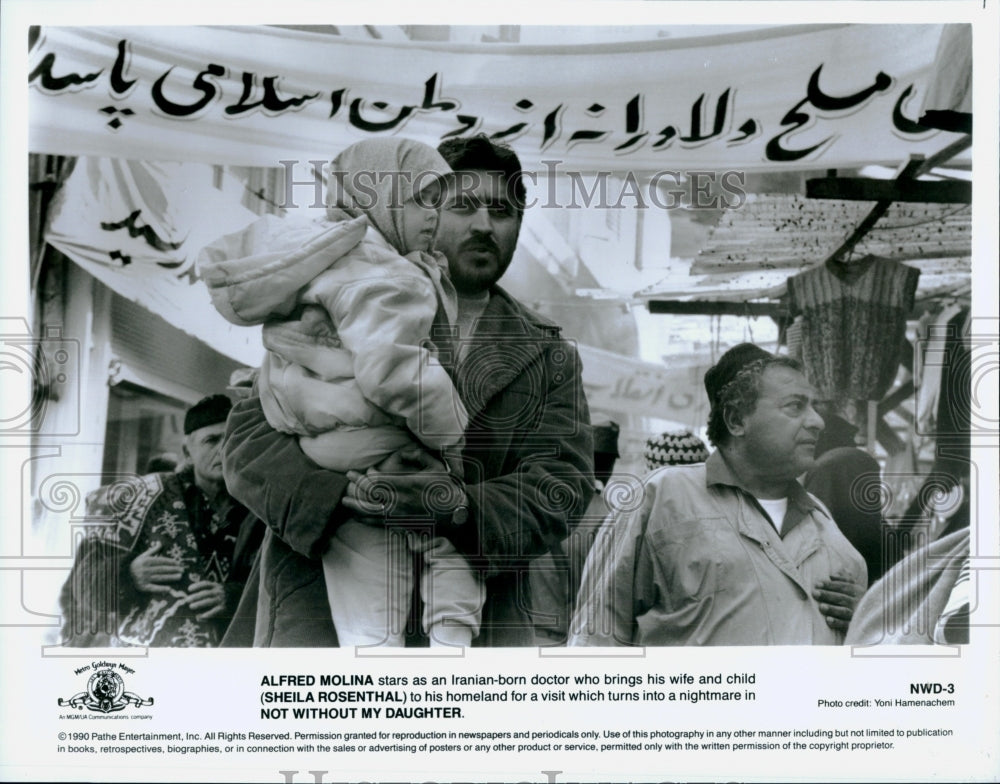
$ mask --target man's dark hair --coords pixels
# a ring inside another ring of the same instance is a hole
[[[526,206],[526,193],[520,161],[516,153],[510,147],[492,140],[483,133],[471,137],[447,139],[438,146],[438,151],[455,172],[477,170],[502,174],[506,177],[508,195],[521,213]]]
[[[797,361],[789,357],[772,355],[751,361],[739,370],[725,385],[720,388],[712,402],[712,407],[708,416],[707,435],[712,445],[718,447],[726,443],[730,436],[726,421],[727,412],[742,418],[752,414],[756,407],[760,393],[762,376],[767,367],[777,366],[786,367],[802,373],[802,365]]]

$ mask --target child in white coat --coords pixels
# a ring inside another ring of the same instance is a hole
[[[434,148],[405,138],[359,141],[335,158],[325,218],[303,223],[269,217],[204,249],[199,266],[217,309],[234,324],[262,324],[266,353],[258,383],[261,405],[271,427],[298,436],[302,451],[320,466],[344,473],[350,469],[361,472],[414,443],[440,454],[452,471],[461,471],[459,459],[468,417],[449,376],[428,340],[434,326],[453,324],[457,308],[456,294],[447,276],[447,260],[433,249],[439,214],[441,181],[451,170]],[[433,645],[469,645],[478,632],[483,600],[482,583],[448,539],[350,521],[339,526],[323,559],[328,597],[340,645],[401,645],[413,587],[411,551],[419,552],[425,561],[420,591],[425,605],[423,624]]]

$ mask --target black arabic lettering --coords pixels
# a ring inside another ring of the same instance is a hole
[[[732,90],[728,89],[720,95],[717,101],[715,115],[712,132],[708,134],[702,134],[701,130],[702,122],[702,113],[705,94],[700,95],[692,106],[691,117],[691,135],[680,137],[682,142],[697,144],[703,143],[721,135],[724,131],[729,105],[729,97]]]
[[[678,130],[673,126],[667,126],[659,132],[659,140],[653,144],[653,149],[664,149],[670,146],[673,140],[677,136]]]
[[[517,123],[502,131],[491,134],[490,138],[499,140],[518,135],[528,127],[528,123],[522,122],[521,123]]]
[[[648,132],[642,131],[643,123],[642,98],[641,94],[636,94],[628,103],[626,107],[626,133],[632,134],[631,138],[620,144],[614,148],[614,152],[624,152],[628,150],[641,142],[648,136]]]
[[[116,132],[124,123],[121,117],[129,117],[135,114],[133,110],[127,107],[120,109],[115,106],[105,106],[98,110],[100,112],[106,115],[110,118],[107,125],[111,130]],[[115,115],[122,115],[120,117]]]
[[[796,161],[806,157],[827,144],[834,137],[830,136],[813,146],[802,150],[791,150],[784,147],[782,143],[785,137],[805,127],[812,117],[801,110],[807,103],[823,111],[844,111],[855,108],[863,103],[876,93],[888,90],[892,83],[892,78],[882,72],[878,73],[872,86],[850,96],[836,97],[825,94],[819,86],[819,78],[823,67],[822,63],[811,75],[807,89],[807,97],[800,101],[783,117],[781,126],[791,125],[768,142],[765,153],[768,160],[779,162],[787,162]]]
[[[922,134],[934,129],[927,127],[905,116],[903,112],[903,106],[914,90],[914,85],[909,85],[903,92],[893,108],[892,119],[894,127],[903,134]]]
[[[641,148],[643,142],[649,134],[643,128],[643,98],[642,94],[636,94],[627,103],[625,109],[625,133],[631,136],[627,139],[613,148],[618,154]],[[568,141],[568,146],[583,142],[600,142],[610,135],[612,131],[592,130],[587,129],[573,132]],[[603,114],[606,107],[598,103],[594,103],[585,110],[587,114],[597,117]]]
[[[55,63],[56,57],[55,53],[48,53],[29,75],[28,81],[29,85],[38,78],[40,87],[44,90],[52,92],[58,92],[70,88],[93,82],[103,73],[103,69],[82,76],[73,72],[57,77],[52,74],[52,69]]]
[[[118,53],[110,74],[110,86],[113,93],[120,97],[128,93],[135,84],[137,80],[133,79],[126,79],[125,76],[131,57],[131,47],[126,39],[123,39],[118,42]]]
[[[188,263],[186,259],[181,259],[177,261],[166,262],[168,261],[156,261],[157,266],[161,267],[165,269],[175,269],[180,267]]]
[[[415,112],[446,111],[453,111],[461,105],[453,99],[440,99],[439,74],[435,73],[425,81],[423,98],[419,106],[404,105],[398,111],[395,116],[385,120],[376,120],[367,118],[362,114],[367,107],[383,112],[389,109],[389,104],[383,101],[368,102],[360,98],[355,99],[350,103],[349,122],[361,130],[372,132],[395,130],[410,119]],[[480,119],[466,115],[458,115],[459,119],[463,126],[460,130],[447,133],[442,138],[461,134],[478,124]],[[332,96],[331,118],[339,109],[343,98],[342,90]]]
[[[503,130],[490,134],[490,139],[503,140],[509,140],[521,135],[530,125],[526,122],[518,122]],[[469,131],[480,123],[480,119],[469,115],[458,115],[465,126],[461,129],[449,132],[442,137],[457,136]],[[514,108],[524,115],[534,108],[534,103],[525,97],[514,104]]]
[[[599,141],[608,136],[609,131],[602,131],[582,130],[580,131],[575,131],[570,137],[568,141],[568,147],[580,142],[592,142]]]
[[[561,135],[561,116],[565,107],[561,104],[546,116],[543,126],[543,139],[540,148],[545,149]]]
[[[470,115],[459,114],[456,118],[459,122],[461,127],[443,134],[441,137],[443,139],[460,136],[465,133],[474,131],[481,124],[481,118]]]
[[[178,249],[182,246],[183,242],[172,243],[161,239],[149,225],[137,225],[141,215],[141,208],[129,214],[128,218],[115,222],[101,222],[100,227],[106,231],[115,231],[125,228],[131,238],[136,238],[141,236],[147,244],[159,251],[164,252]],[[166,266],[177,266],[173,263]]]
[[[318,97],[319,93],[308,94],[295,98],[283,99],[279,97],[276,84],[279,77],[275,76],[265,77],[262,82],[263,95],[258,101],[248,102],[254,91],[256,77],[254,73],[244,71],[242,76],[243,88],[239,101],[235,104],[228,106],[224,109],[225,114],[232,116],[242,114],[260,107],[269,112],[276,113],[299,108],[308,102]]]
[[[346,88],[342,88],[331,93],[331,108],[328,117],[332,117],[336,115],[342,105],[344,97],[346,93]]]
[[[809,102],[807,97],[794,106],[782,119],[782,126],[793,125],[770,140],[766,146],[765,153],[768,160],[779,162],[787,162],[796,161],[809,155],[830,141],[832,136],[811,147],[800,150],[788,150],[781,145],[784,137],[806,126],[811,116],[799,110]]]
[[[728,144],[732,145],[744,142],[755,137],[759,132],[759,128],[756,120],[751,118],[742,124],[738,130],[741,135],[729,140]]]
[[[872,86],[852,95],[837,97],[826,94],[819,86],[819,80],[823,65],[821,64],[813,73],[810,78],[807,89],[807,99],[813,106],[821,111],[842,111],[854,108],[862,104],[878,92],[884,92],[892,86],[892,78],[883,72],[878,73]]]
[[[372,132],[394,130],[410,117],[416,109],[412,106],[403,106],[393,118],[382,121],[369,120],[363,117],[361,113],[366,103],[362,98],[356,98],[350,103],[349,120],[350,124],[363,131]],[[389,108],[388,103],[378,101],[370,104],[375,110],[384,111]]]
[[[453,111],[459,108],[458,102],[451,99],[440,100],[438,85],[438,74],[434,73],[425,83],[424,97],[420,107],[421,111],[429,111],[433,110],[448,111]]]
[[[219,93],[219,88],[205,77],[209,76],[222,77],[226,74],[226,70],[223,66],[216,64],[209,64],[206,69],[200,72],[195,78],[192,86],[203,94],[201,98],[191,104],[178,104],[166,98],[163,93],[163,85],[173,69],[174,65],[154,83],[151,93],[153,101],[162,112],[172,117],[188,117],[198,112],[214,100]]]

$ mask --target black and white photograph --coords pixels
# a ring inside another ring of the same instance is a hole
[[[14,781],[843,781],[996,780],[1000,773],[998,450],[999,446],[997,9],[959,1],[906,3],[719,2],[550,4],[503,13],[362,6],[184,4],[175,12],[100,3],[17,2],[2,7],[3,369],[2,704],[0,779]]]

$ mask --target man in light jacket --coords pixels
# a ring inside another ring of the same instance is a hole
[[[795,480],[813,465],[815,444],[824,422],[813,408],[813,392],[796,361],[770,354],[751,344],[742,344],[726,352],[704,376],[710,404],[708,436],[718,449],[701,465],[663,467],[645,478],[643,500],[639,508],[610,517],[589,556],[571,628],[571,645],[756,645],[841,644],[856,599],[867,586],[865,562],[842,534],[823,505]]]

